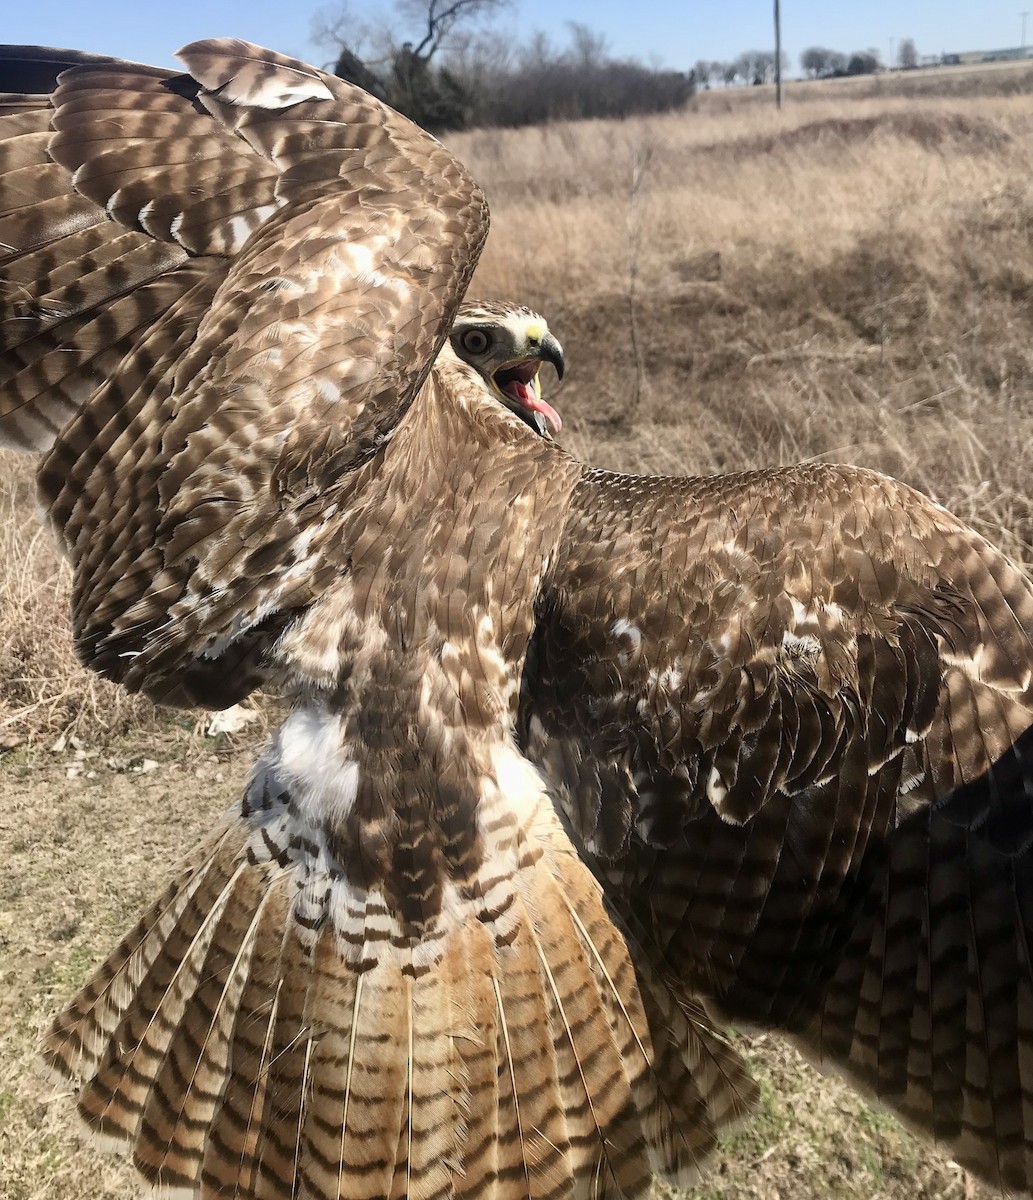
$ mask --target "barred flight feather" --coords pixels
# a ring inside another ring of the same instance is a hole
[[[256,839],[254,818],[236,818],[210,840],[54,1025],[43,1047],[50,1067],[79,1082],[79,1108],[91,1131],[132,1146],[135,1166],[156,1185],[241,1197],[308,1195],[316,1197],[645,1195],[656,1167],[678,1179],[713,1143],[714,1121],[725,1121],[704,1067],[699,1091],[686,1073],[684,1040],[704,1018],[681,1019],[673,1006],[648,1023],[623,941],[614,934],[596,885],[568,851],[552,851],[522,835],[512,880],[513,902],[495,924],[484,905],[491,888],[473,885],[428,964],[418,956],[419,940],[393,929],[382,898],[371,892],[364,900],[368,921],[361,946],[344,943],[328,914],[313,928],[298,901],[315,863]],[[639,1110],[644,1093],[664,1107],[663,1135],[654,1134]],[[535,817],[547,842],[557,837],[545,812]],[[323,875],[324,892],[349,885]]]

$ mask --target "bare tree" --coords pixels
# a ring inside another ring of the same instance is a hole
[[[573,61],[578,67],[590,69],[598,68],[607,58],[607,42],[605,36],[596,32],[582,22],[570,21],[566,23],[569,31]]]
[[[876,49],[870,49],[866,51],[857,51],[850,55],[844,72],[850,76],[876,73],[882,70],[882,65],[879,53]]]
[[[915,41],[911,38],[906,38],[901,41],[897,56],[899,68],[907,70],[914,69],[918,66],[918,55]]]
[[[745,83],[758,85],[769,81],[774,71],[775,56],[773,52],[768,50],[750,50],[741,54],[735,62],[736,73]]]
[[[696,85],[709,91],[711,74],[715,64],[705,60],[699,60],[693,65],[692,72],[693,79]]]
[[[331,49],[337,62],[345,52],[370,69],[389,67],[400,48],[404,45],[413,57],[427,64],[461,30],[465,31],[478,18],[501,10],[510,4],[512,0],[396,0],[396,21],[382,20],[376,24],[354,18],[347,5],[319,11],[313,21],[312,40]],[[400,40],[396,32],[399,26],[404,29],[415,28],[414,35]]]
[[[416,29],[412,38],[400,41],[388,26],[374,30],[352,19],[345,7],[333,14],[321,13],[314,26],[314,37],[336,50],[333,72],[382,98],[432,132],[465,126],[470,117],[471,97],[454,72],[445,67],[432,70],[432,59],[456,34],[478,18],[507,6],[510,0],[397,0],[396,9],[401,26]]]
[[[388,62],[389,38],[388,30],[383,24],[375,25],[368,21],[355,17],[347,4],[341,4],[334,8],[323,8],[316,11],[311,22],[311,40],[329,50],[334,57],[324,64],[324,69],[332,70],[337,59],[345,48],[364,64],[371,66],[381,60]]]
[[[812,78],[819,78],[827,73],[831,51],[823,47],[813,46],[804,50],[800,56],[800,65],[805,74]]]
[[[412,53],[416,58],[429,61],[457,27],[485,14],[505,7],[510,0],[398,0],[396,7],[402,19],[422,26],[422,38],[418,43],[412,44]]]
[[[466,29],[453,32],[450,38],[447,52],[449,68],[460,78],[480,93],[489,90],[496,81],[513,70],[516,64],[517,56],[511,38],[499,32],[486,29]]]

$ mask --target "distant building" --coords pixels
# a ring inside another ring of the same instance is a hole
[[[988,50],[980,50],[968,51],[955,54],[945,54],[942,61],[944,65],[969,65],[973,64],[1022,60],[1030,57],[1030,47],[1025,47]]]
[[[1014,61],[1033,60],[1033,46],[1024,48],[1009,48],[990,50],[980,50],[921,55],[917,65],[922,68],[931,68],[941,66],[955,66]],[[891,70],[898,71],[903,69],[895,65]]]

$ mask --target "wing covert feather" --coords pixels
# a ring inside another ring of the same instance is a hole
[[[544,581],[520,700],[523,745],[555,785],[613,903],[651,942],[673,977],[723,1018],[790,1032],[809,1055],[837,1068],[948,1145],[957,1159],[1001,1187],[1033,1187],[1033,1125],[1023,1098],[1033,1087],[1033,964],[1028,951],[1033,925],[1033,592],[1023,573],[949,513],[900,483],[857,469],[813,466],[706,480],[642,480],[589,471],[572,497],[561,550]]]
[[[64,52],[15,48],[0,64],[13,80],[53,93],[0,115],[0,232],[11,249],[0,262],[7,283],[0,293],[0,438],[19,448],[49,450],[39,473],[43,503],[75,569],[75,634],[79,655],[95,669],[159,700],[222,706],[247,693],[263,675],[266,649],[340,565],[328,552],[335,522],[343,521],[349,477],[392,432],[425,380],[472,274],[488,224],[484,197],[459,163],[435,140],[357,87],[234,38],[193,43],[180,53],[193,76]],[[200,300],[199,273],[213,281]]]

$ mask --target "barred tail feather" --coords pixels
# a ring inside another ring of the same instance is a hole
[[[728,1100],[728,1081],[742,1068],[716,1035],[696,1036],[689,1018],[653,976],[639,989],[624,940],[608,919],[597,884],[573,854],[524,836],[512,876],[458,891],[442,912],[442,928],[423,941],[401,932],[379,894],[361,892],[321,867],[307,850],[293,862],[279,854],[262,861],[255,832],[238,819],[209,841],[53,1026],[43,1048],[50,1065],[79,1084],[79,1110],[93,1130],[132,1146],[135,1165],[152,1183],[219,1200],[285,1200],[299,1194],[319,1200],[435,1200],[447,1197],[511,1200],[645,1196],[655,1168],[680,1181],[713,1145],[715,1130],[743,1099]]]
[[[149,909],[63,1013],[56,1018],[43,1044],[44,1061],[60,1076],[71,1079],[90,1079],[96,1072],[122,1018],[136,1001],[152,973],[171,972],[178,964],[177,949],[183,937],[192,938],[210,908],[212,888],[221,889],[225,882],[225,870],[234,853],[222,854],[223,843],[231,834],[221,831],[193,851],[161,897]]]
[[[567,868],[573,877],[562,890],[561,900],[591,962],[599,1005],[608,1013],[611,1028],[624,1034],[619,1052],[634,1093],[634,1108],[650,1170],[675,1187],[687,1188],[697,1180],[722,1131],[737,1126],[751,1114],[758,1102],[759,1091],[745,1063],[714,1025],[700,1004],[685,1001],[672,992],[632,937],[626,941],[602,906],[575,905],[570,898],[578,893],[572,885],[583,865],[576,861]]]
[[[467,936],[459,942],[455,952],[444,959],[445,983],[452,998],[454,1067],[453,1071],[454,1185],[457,1200],[477,1200],[497,1188],[503,1161],[501,1150],[501,1094],[506,1083],[499,1070],[498,1048],[501,1034],[494,968],[495,948],[491,935],[484,923],[470,923]]]
[[[231,1073],[226,1082],[221,1101],[209,1126],[201,1167],[202,1193],[217,1195],[223,1200],[242,1200],[259,1194],[260,1170],[265,1142],[263,1135],[271,1064],[274,1057],[283,982],[281,954],[267,952],[267,948],[279,947],[288,924],[289,894],[286,875],[271,887],[258,912],[248,974],[237,1012],[249,1014],[247,1019],[238,1019],[234,1029]]]

